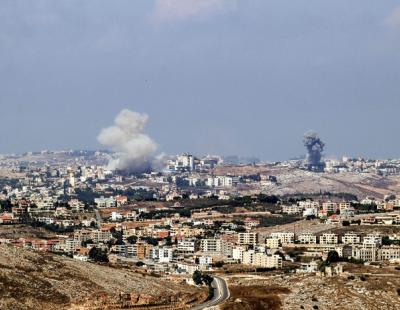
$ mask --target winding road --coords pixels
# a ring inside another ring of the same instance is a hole
[[[214,281],[213,279],[212,285],[214,289],[214,297],[210,300],[200,305],[191,308],[191,310],[200,310],[204,309],[221,304],[227,300],[230,296],[230,294],[228,286],[226,282],[223,278],[217,276],[213,276]]]

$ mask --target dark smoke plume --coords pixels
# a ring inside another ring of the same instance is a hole
[[[307,154],[306,158],[305,163],[308,169],[313,170],[322,170],[325,166],[324,162],[321,161],[322,155],[323,150],[325,145],[318,136],[316,132],[311,131],[304,133],[304,137],[303,142],[305,146],[307,149]]]

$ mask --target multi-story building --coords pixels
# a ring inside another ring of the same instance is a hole
[[[92,238],[90,230],[85,230],[81,229],[83,230],[78,230],[74,231],[74,240],[81,242],[87,241],[91,239]]]
[[[243,252],[243,258],[242,262],[247,265],[251,265],[263,268],[282,268],[282,260],[280,256],[278,255],[268,255],[264,253],[260,252],[256,252],[253,250],[250,250]]]
[[[314,235],[309,233],[306,233],[298,235],[297,239],[299,243],[304,244],[316,244],[317,242],[317,237]]]
[[[400,260],[400,246],[397,246],[394,245],[390,246],[383,246],[377,250],[377,260],[383,261]]]
[[[237,177],[225,176],[217,176],[215,177],[209,177],[207,180],[206,185],[210,187],[225,187],[229,188],[238,183],[238,179]]]
[[[271,233],[271,238],[275,238],[278,239],[281,244],[289,244],[294,243],[294,239],[295,235],[294,233],[286,232],[274,232],[276,233]]]
[[[152,258],[160,263],[169,263],[172,261],[173,257],[173,249],[169,247],[154,247],[152,250]]]
[[[197,251],[197,249],[198,251],[197,240],[193,238],[188,239],[186,238],[179,241],[178,240],[177,250],[181,253],[193,253]]]
[[[256,233],[239,233],[238,235],[238,239],[237,241],[238,245],[254,245],[258,243],[258,234]]]
[[[142,242],[137,242],[136,245],[136,254],[138,259],[147,259],[151,258],[153,246],[149,244]]]
[[[214,256],[222,256],[231,257],[232,255],[233,246],[232,243],[227,241],[216,238],[212,238],[214,239],[202,239],[200,245],[200,249],[203,253]]]
[[[206,253],[211,253],[220,254],[222,250],[222,241],[223,240],[214,238],[215,239],[202,239],[200,244],[200,248],[201,252]]]
[[[253,263],[255,252],[254,250],[247,250],[249,251],[244,251],[243,254],[242,263],[246,265],[252,265]]]
[[[328,202],[324,202],[322,205],[322,209],[327,213],[336,213],[337,209],[338,211],[338,207],[337,203],[329,201]]]
[[[93,240],[94,243],[105,242],[109,241],[112,237],[112,235],[110,231],[104,230],[93,230],[90,235],[90,239]]]
[[[318,201],[314,201],[308,200],[306,201],[300,201],[299,200],[298,205],[304,209],[307,208],[312,208],[319,209],[320,205]]]
[[[319,243],[323,245],[336,244],[338,243],[338,235],[333,233],[323,233],[319,238]]]
[[[275,249],[279,248],[279,244],[280,242],[278,238],[268,238],[265,240],[265,244],[267,248],[271,249]]]
[[[359,260],[370,262],[375,262],[377,257],[377,250],[375,246],[364,246],[356,245],[352,247],[352,257]]]
[[[243,254],[246,250],[246,247],[242,246],[236,246],[238,247],[234,247],[232,251],[232,257],[233,259],[238,261],[241,262],[243,261]]]
[[[341,202],[339,204],[339,208],[341,214],[343,212],[341,211],[348,210],[351,208],[351,203],[346,201]]]
[[[353,232],[349,232],[344,234],[341,239],[343,244],[358,244],[362,241],[361,240],[360,236]]]
[[[208,266],[212,265],[213,261],[213,260],[211,256],[200,256],[199,259],[199,265],[204,266]]]
[[[282,213],[291,214],[300,214],[303,210],[304,209],[300,206],[296,205],[292,205],[288,206],[289,205],[286,205],[282,206]]]
[[[369,246],[368,245],[378,246],[382,244],[382,236],[378,234],[367,234],[363,239],[363,245]]]
[[[267,255],[264,253],[255,253],[253,257],[253,265],[263,268],[282,268],[282,258],[278,255]]]

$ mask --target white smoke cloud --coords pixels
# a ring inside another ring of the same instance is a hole
[[[220,0],[155,0],[155,6],[154,11],[152,16],[153,20],[160,23],[173,21],[178,20],[183,20],[192,17],[200,15],[206,15],[221,11],[227,7],[227,5],[232,5],[234,1]]]
[[[156,143],[147,135],[144,132],[145,127],[149,119],[148,115],[139,113],[124,109],[115,117],[114,125],[107,128],[102,129],[98,137],[98,140],[101,144],[110,148],[117,153],[118,157],[115,159],[110,160],[108,168],[112,170],[119,169],[138,173],[150,170],[156,160],[154,156],[157,149]]]

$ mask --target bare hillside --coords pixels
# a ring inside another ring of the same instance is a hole
[[[271,194],[281,195],[303,193],[307,193],[330,192],[335,193],[344,192],[354,194],[361,198],[367,196],[371,196],[382,199],[385,195],[393,193],[400,193],[400,176],[382,176],[372,173],[359,173],[349,172],[333,174],[311,172],[293,168],[283,168],[247,165],[249,166],[227,166],[217,167],[215,173],[220,174],[246,175],[253,174],[272,175],[276,176],[278,180],[278,184],[271,183],[261,187],[261,190],[266,193]],[[249,190],[252,190],[251,185]],[[254,188],[255,192],[258,191]]]
[[[205,297],[204,292],[182,284],[176,284],[165,279],[140,274],[125,268],[117,268],[82,262],[50,254],[34,252],[0,244],[0,309],[115,309],[127,305],[163,305],[172,303],[183,304],[202,301]]]

